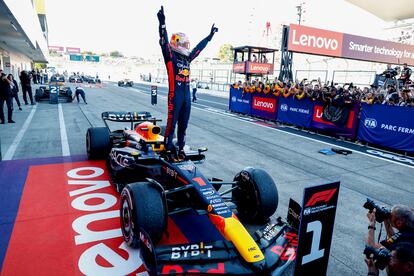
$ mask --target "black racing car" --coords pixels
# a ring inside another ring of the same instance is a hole
[[[118,86],[121,87],[127,86],[128,87],[133,87],[133,83],[134,84],[132,80],[126,79],[118,81]]]
[[[35,92],[35,100],[39,102],[40,101],[49,101],[49,103],[68,102],[73,102],[73,94],[71,88],[65,85],[65,76],[55,74],[51,78],[48,86],[40,86]]]
[[[207,149],[187,150],[181,160],[167,155],[164,149],[163,128],[156,124],[161,120],[153,118],[149,112],[103,112],[102,118],[106,126],[89,128],[86,135],[86,146],[89,159],[106,159],[113,185],[120,194],[120,207],[121,227],[124,240],[132,247],[140,247],[143,260],[150,275],[166,275],[179,272],[186,275],[193,274],[214,274],[221,273],[239,275],[279,275],[292,263],[297,245],[297,231],[279,218],[276,222],[269,222],[257,230],[253,235],[249,233],[241,222],[266,222],[275,213],[278,203],[278,194],[276,186],[270,175],[263,170],[249,167],[236,174],[232,182],[224,182],[217,178],[207,179],[195,165],[205,160],[203,152]],[[187,212],[192,210],[199,216],[206,216],[222,236],[222,240],[192,244],[168,245],[157,245],[162,236],[166,234],[169,215]],[[111,131],[107,121],[131,123],[129,128]]]

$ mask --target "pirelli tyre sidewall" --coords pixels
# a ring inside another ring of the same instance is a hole
[[[86,140],[86,147],[88,158],[93,160],[96,159],[106,159],[108,156],[111,149],[111,142],[109,130],[105,127],[95,127],[87,129]]]
[[[167,227],[167,214],[164,200],[160,190],[156,188],[154,184],[147,182],[137,182],[126,185],[124,189],[122,190],[120,200],[120,208],[121,228],[124,240],[129,245],[134,248],[137,248],[139,244],[139,236],[140,228],[144,230],[149,236],[154,245],[158,243]]]
[[[232,199],[236,205],[239,217],[246,222],[254,222],[261,223],[267,221],[276,211],[278,204],[278,193],[276,185],[271,176],[267,172],[262,169],[258,169],[250,167],[247,167],[237,174],[234,179],[238,183],[233,186],[239,187],[232,191]]]

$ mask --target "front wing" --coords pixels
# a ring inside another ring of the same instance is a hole
[[[284,272],[293,268],[293,262],[296,257],[297,241],[297,232],[288,225],[280,221],[265,225],[255,232],[254,238],[265,256],[264,262],[259,265],[254,265],[243,260],[232,243],[228,241],[218,241],[207,243],[178,244],[173,246],[169,246],[164,245],[153,247],[148,237],[141,231],[140,235],[141,243],[141,252],[144,263],[150,275],[215,275],[219,274],[238,275],[283,275]]]

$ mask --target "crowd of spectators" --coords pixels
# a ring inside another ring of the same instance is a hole
[[[414,84],[410,79],[411,71],[408,67],[404,66],[399,79],[386,76],[386,80],[395,80],[393,81],[385,82],[385,85],[378,87],[374,85],[362,87],[349,83],[341,85],[329,82],[323,84],[320,79],[316,80],[310,80],[306,79],[293,81],[281,81],[276,78],[273,82],[266,79],[262,81],[258,79],[250,81],[233,83],[233,87],[238,88],[242,88],[244,93],[258,93],[271,94],[278,96],[288,97],[292,96],[296,99],[308,98],[313,100],[328,101],[342,101],[346,103],[350,103],[357,102],[371,104],[383,104],[388,105],[414,107]],[[382,74],[387,74],[387,70]],[[389,70],[396,70],[391,68]]]

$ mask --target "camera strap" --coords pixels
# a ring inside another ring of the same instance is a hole
[[[381,234],[382,234],[383,223],[381,223],[380,230],[378,235],[378,239],[377,243],[380,243]]]

